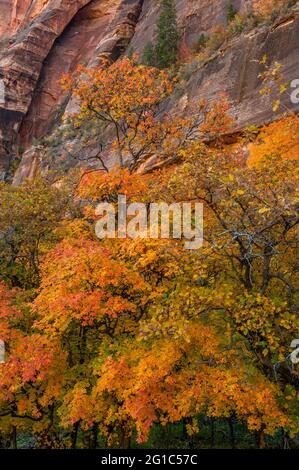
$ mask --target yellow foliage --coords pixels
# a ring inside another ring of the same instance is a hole
[[[263,164],[268,165],[270,158],[282,157],[291,160],[298,160],[299,154],[299,119],[295,116],[290,116],[284,119],[274,122],[267,126],[263,127],[257,140],[249,145],[250,155],[248,161],[249,168],[251,167]]]

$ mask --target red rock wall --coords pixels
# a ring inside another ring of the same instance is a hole
[[[154,37],[159,11],[158,0],[0,0],[0,78],[5,84],[5,102],[0,104],[0,176],[2,167],[7,168],[18,146],[28,149],[35,139],[39,139],[51,131],[66,103],[68,111],[73,105],[72,99],[67,105],[67,98],[60,89],[59,81],[63,73],[73,71],[79,63],[93,64],[103,60],[114,61],[121,55],[126,44],[141,54],[146,42]],[[259,87],[257,81],[258,69],[256,62],[265,51],[273,61],[278,60],[283,63],[287,78],[294,79],[298,68],[298,16],[292,22],[274,32],[265,27],[263,31],[252,32],[235,39],[226,51],[222,51],[205,66],[195,69],[183,92],[184,102],[204,96],[211,100],[219,90],[226,91],[233,102],[233,111],[239,124],[258,123],[273,119],[270,107],[265,110],[259,99]],[[218,24],[226,25],[228,8],[231,2],[239,12],[249,11],[254,0],[176,0],[181,45],[191,48],[201,33],[208,32]],[[31,161],[35,172],[38,165],[44,163],[30,150],[24,157],[19,172],[19,181],[28,174],[32,174]],[[174,98],[170,106],[178,106],[178,98]]]
[[[47,7],[51,0],[0,0],[0,37],[10,37],[14,35],[18,29],[22,28],[29,24],[31,20],[35,18],[39,14]]]
[[[0,52],[0,78],[5,84],[5,100],[0,106],[0,166],[7,166],[16,146],[28,146],[34,138],[38,138],[48,131],[64,99],[59,84],[59,79],[64,72],[70,72],[80,63],[94,62],[103,58],[115,61],[123,51],[123,44],[130,41],[140,14],[143,0],[56,0],[29,2],[20,0],[20,4],[10,5],[11,9],[7,9],[7,16],[15,12],[12,16],[16,32],[11,37],[8,44]],[[1,37],[5,37],[4,29]]]
[[[176,4],[179,30],[181,41],[185,43],[188,47],[192,47],[201,33],[209,32],[214,27],[221,24],[226,26],[227,22],[227,17],[228,7],[231,2],[236,10],[243,13],[250,10],[253,0],[184,0],[176,0]],[[154,38],[156,26],[159,15],[159,2],[150,0],[145,0],[144,3],[141,17],[136,28],[136,32],[132,40],[131,46],[139,53],[142,53],[145,43]]]
[[[67,96],[61,91],[60,80],[64,73],[72,73],[79,63],[87,63],[93,58],[97,44],[104,36],[108,25],[115,14],[116,8],[119,2],[108,0],[94,0],[79,11],[71,22],[55,42],[50,52],[44,62],[42,70],[34,92],[33,98],[27,113],[20,128],[20,144],[26,149],[34,139],[39,139],[48,132],[56,121]]]

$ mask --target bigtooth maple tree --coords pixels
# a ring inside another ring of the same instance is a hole
[[[170,115],[160,104],[173,92],[176,80],[170,77],[169,72],[138,64],[136,59],[125,58],[106,69],[96,66],[92,68],[79,67],[75,76],[65,75],[62,81],[63,87],[67,90],[72,92],[79,102],[79,110],[65,116],[65,126],[68,133],[70,127],[78,131],[83,130],[91,123],[99,126],[99,137],[96,145],[99,150],[96,155],[86,158],[99,162],[102,169],[107,172],[111,169],[111,165],[106,164],[107,154],[112,147],[113,159],[112,169],[115,165],[126,167],[132,172],[138,168],[142,162],[151,157],[157,155],[165,160],[169,158],[173,159],[180,149],[185,148],[189,141],[200,135],[206,138],[217,138],[231,126],[232,121],[226,112],[229,108],[229,104],[225,96],[221,96],[211,109],[210,104],[205,100],[201,99],[190,106],[190,112],[187,117],[179,110]]]
[[[0,365],[0,431],[8,435],[19,430],[24,431],[29,430],[32,434],[37,435],[43,431],[51,429],[54,425],[54,412],[55,404],[61,395],[63,374],[66,367],[65,355],[59,347],[58,343],[37,332],[31,332],[32,318],[29,312],[19,308],[18,292],[10,290],[1,282],[0,287],[0,336],[5,344],[5,362]]]

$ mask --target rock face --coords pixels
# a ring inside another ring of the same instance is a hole
[[[63,73],[71,73],[80,63],[93,65],[100,61],[113,61],[123,52],[135,31],[135,26],[140,14],[140,2],[120,2],[116,0],[94,0],[80,10],[54,44],[44,63],[29,109],[21,124],[19,132],[19,142],[26,149],[34,139],[39,139],[49,132],[63,111],[68,98],[62,91],[59,83]]]
[[[14,33],[18,30],[27,26],[31,21],[33,19],[43,11],[47,7],[51,0],[12,0],[12,6],[10,20],[10,31]]]
[[[181,44],[185,44],[189,47],[193,46],[200,34],[210,32],[215,26],[227,24],[227,17],[228,7],[230,2],[239,13],[248,11],[254,0],[237,0],[233,1],[221,0],[214,1],[208,0],[202,0],[198,1],[190,0],[176,0],[176,6],[178,14],[178,27],[181,40]],[[150,0],[145,0],[141,17],[137,25],[135,34],[132,40],[131,45],[138,53],[142,53],[145,43],[154,38],[156,26],[159,15],[159,2]]]
[[[228,49],[219,52],[215,58],[193,73],[187,87],[187,93],[190,100],[200,96],[209,100],[217,98],[218,93],[226,93],[232,105],[232,114],[236,121],[239,128],[243,128],[247,125],[253,124],[258,125],[272,121],[276,117],[273,113],[273,105],[275,97],[271,96],[264,98],[260,95],[261,83],[259,76],[262,68],[259,63],[262,57],[266,54],[269,63],[280,62],[283,66],[283,74],[285,81],[292,81],[298,77],[299,61],[299,13],[270,29],[268,28],[259,29],[244,35],[232,42]],[[291,102],[290,96],[286,94],[282,100],[285,110],[299,111],[299,106]]]
[[[117,5],[117,1],[105,0],[97,0],[91,2],[80,10],[63,32],[56,40],[50,52],[43,63],[43,67],[36,85],[33,97],[26,115],[22,120],[19,132],[19,137],[21,145],[26,149],[34,139],[38,139],[50,131],[65,103],[66,96],[62,91],[59,83],[61,78],[64,73],[71,73],[79,63],[86,63],[93,58],[96,46],[102,38],[109,23],[114,16]]]
[[[31,147],[33,142],[52,132],[64,110],[72,109],[72,100],[62,92],[59,83],[62,74],[74,71],[78,64],[92,64],[116,61],[125,50],[131,49],[141,54],[147,41],[154,38],[159,11],[159,2],[155,0],[0,0],[0,174],[6,171],[18,148],[27,149],[15,177],[17,184],[27,176],[33,176],[40,168],[45,169],[49,167],[44,151],[40,145]],[[204,65],[192,64],[192,74],[182,90],[171,99],[170,107],[189,103],[198,97],[215,98],[219,91],[226,92],[232,103],[232,111],[239,127],[252,123],[259,124],[273,119],[272,103],[263,101],[260,96],[259,66],[258,62],[265,52],[270,60],[282,62],[285,79],[292,80],[298,78],[298,55],[299,17],[294,13],[274,27],[259,28],[235,38]],[[231,2],[239,12],[248,12],[254,0],[200,0],[176,0],[180,41],[180,47],[190,49],[202,33],[209,33],[216,25],[226,25],[228,8]],[[5,88],[1,96],[1,86]]]
[[[11,146],[19,129],[22,119],[27,112],[33,96],[37,81],[40,75],[44,61],[51,49],[55,41],[60,35],[79,9],[89,2],[87,0],[59,0],[54,2],[51,9],[46,8],[41,11],[28,26],[16,33],[12,40],[12,44],[4,51],[0,60],[0,78],[4,84],[5,89],[4,100],[4,105],[0,110],[0,125],[2,133],[2,144],[0,147],[0,156],[2,152],[2,161],[11,151]]]
[[[70,72],[80,63],[88,63],[92,58],[94,63],[101,56],[114,61],[124,49],[131,38],[141,10],[142,0],[55,0],[44,2],[19,2],[22,6],[21,12],[13,14],[16,32],[2,52],[0,59],[0,78],[4,84],[5,98],[0,109],[0,165],[7,166],[9,162],[9,157],[13,152],[13,144],[27,147],[33,138],[38,138],[48,131],[55,116],[65,98],[61,93],[59,79],[63,73]],[[31,8],[25,9],[26,3],[31,3]],[[27,23],[33,15],[33,19]]]

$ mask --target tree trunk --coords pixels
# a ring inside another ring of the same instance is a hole
[[[230,434],[230,440],[231,448],[234,449],[235,449],[235,439],[233,423],[233,418],[231,417],[229,418],[228,419],[229,428]]]
[[[210,418],[210,423],[211,433],[210,440],[210,444],[212,448],[215,446],[215,425],[214,418]]]
[[[72,449],[76,449],[76,448],[78,433],[79,428],[80,424],[79,422],[76,422],[73,427],[73,429],[71,435]]]
[[[17,449],[17,433],[16,426],[14,426],[12,427],[11,440],[11,448],[13,449]]]
[[[122,428],[120,434],[120,448],[123,449],[130,449],[131,441],[131,437],[128,433],[126,429],[127,428]]]
[[[92,431],[91,448],[96,449],[98,445],[98,425],[95,424],[92,429]]]
[[[265,435],[263,430],[262,430],[256,433],[258,434],[256,434],[257,440],[257,444],[258,448],[263,449],[264,449],[266,445],[265,444]]]

